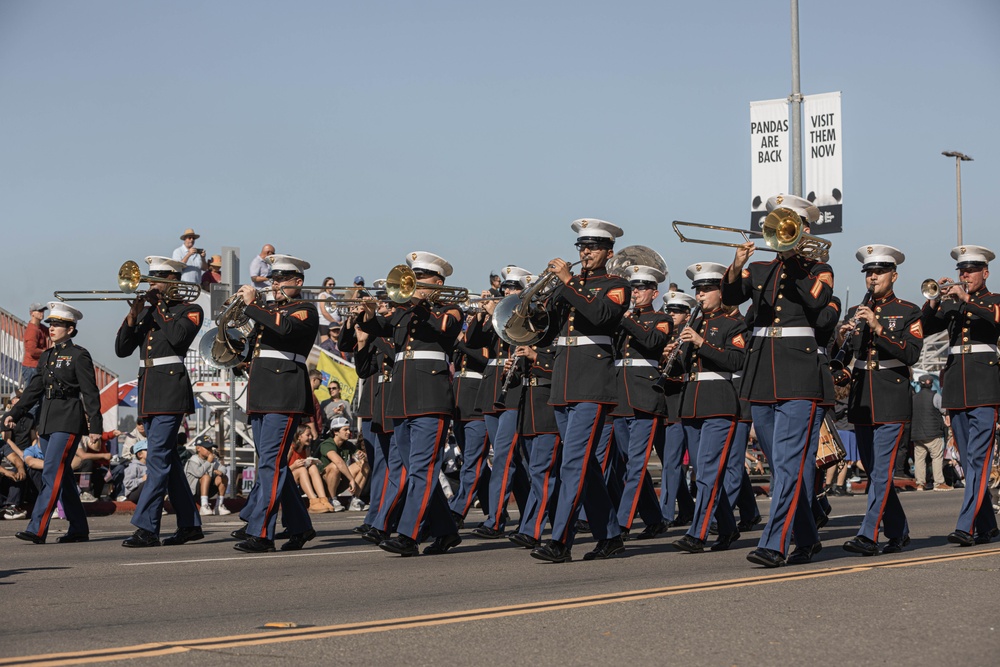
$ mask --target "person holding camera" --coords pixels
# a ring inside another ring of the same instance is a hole
[[[180,237],[182,245],[173,251],[172,259],[187,264],[181,275],[181,280],[200,284],[203,273],[209,270],[209,265],[206,259],[206,254],[203,248],[195,247],[195,241],[201,237],[188,227]]]

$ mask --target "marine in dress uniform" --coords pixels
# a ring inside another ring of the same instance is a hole
[[[967,245],[953,248],[950,255],[956,260],[959,279],[966,286],[948,285],[943,277],[941,298],[925,302],[922,312],[923,329],[928,335],[948,330],[950,343],[949,354],[943,374],[942,406],[948,410],[965,473],[965,492],[955,531],[948,536],[949,542],[965,546],[988,542],[999,535],[988,484],[995,443],[995,432],[1000,404],[1000,379],[996,346],[1000,330],[1000,295],[990,292],[985,284],[989,274],[989,262],[996,258],[994,252],[982,246]]]
[[[666,420],[664,446],[661,455],[662,468],[661,479],[661,512],[668,527],[687,525],[693,517],[695,504],[685,477],[682,463],[687,446],[680,415],[681,401],[684,385],[684,370],[682,364],[672,361],[668,369],[665,358],[659,384],[664,394],[666,406]],[[664,311],[672,317],[673,329],[667,345],[677,342],[680,332],[690,320],[693,309],[697,307],[697,299],[682,292],[670,292],[664,304]],[[688,457],[693,470],[695,456]],[[646,539],[646,535],[640,534],[637,539]]]
[[[750,401],[755,429],[763,449],[771,451],[772,485],[771,513],[758,547],[747,556],[749,561],[769,567],[783,566],[792,535],[792,524],[799,504],[809,505],[808,495],[803,486],[806,467],[815,465],[808,457],[817,407],[825,395],[815,334],[817,315],[830,301],[833,291],[833,270],[828,264],[807,258],[790,251],[780,253],[772,261],[747,263],[755,248],[752,241],[737,248],[733,264],[727,270],[722,283],[723,303],[735,306],[752,299],[754,326],[748,346],[740,393]],[[767,209],[785,208],[794,211],[806,224],[818,220],[820,210],[807,200],[790,195],[777,195],[768,200]]]
[[[297,299],[309,262],[292,256],[275,254],[265,259],[271,266],[271,293],[273,300],[260,306],[257,291],[252,285],[243,285],[232,298],[243,298],[246,314],[256,325],[247,392],[247,411],[258,456],[257,491],[254,505],[247,515],[246,539],[234,545],[235,550],[251,553],[274,551],[275,528],[279,503],[289,538],[281,550],[299,550],[316,535],[300,494],[288,469],[288,454],[297,428],[303,417],[313,411],[313,398],[306,361],[318,333],[319,317],[315,304]]]
[[[204,314],[200,305],[166,298],[169,284],[151,281],[149,292],[132,302],[130,310],[117,333],[115,350],[118,357],[125,358],[139,350],[137,398],[138,418],[144,421],[147,438],[147,477],[131,521],[137,530],[121,544],[126,547],[139,548],[161,545],[159,536],[164,498],[169,494],[177,520],[177,532],[161,542],[168,546],[203,539],[200,516],[184,472],[184,467],[176,450],[176,438],[185,416],[194,412],[194,396],[184,360],[188,350],[202,326]],[[178,281],[185,267],[184,262],[151,255],[145,259],[151,277]]]
[[[726,550],[740,536],[724,486],[727,465],[733,450],[740,413],[740,402],[732,381],[733,374],[742,368],[747,341],[747,328],[743,318],[722,307],[720,284],[727,267],[713,262],[702,262],[690,266],[687,270],[703,314],[697,327],[689,327],[680,332],[680,342],[689,345],[688,350],[681,355],[687,374],[682,398],[680,414],[687,439],[697,453],[697,498],[693,521],[687,533],[672,545],[679,550],[694,553],[704,551],[713,519],[717,523],[719,536],[710,549],[714,551]]]
[[[656,537],[668,530],[647,467],[652,452],[663,449],[666,402],[662,392],[655,390],[654,386],[659,378],[659,362],[672,331],[673,321],[670,315],[652,310],[652,301],[659,296],[658,286],[667,278],[663,272],[653,267],[634,265],[627,268],[629,284],[632,290],[632,307],[623,318],[616,336],[618,404],[611,413],[615,420],[615,436],[624,467],[624,478],[618,508],[618,523],[624,532],[629,532],[637,511],[644,522],[644,538]]]
[[[445,496],[438,482],[449,425],[454,411],[454,395],[448,367],[464,320],[457,306],[430,301],[434,291],[422,288],[416,290],[409,304],[399,309],[389,318],[375,315],[371,307],[362,317],[360,328],[371,335],[391,337],[394,343],[395,357],[387,414],[394,419],[394,435],[407,471],[405,503],[397,525],[398,537],[383,540],[378,546],[384,550],[404,556],[417,555],[419,543],[426,534],[434,537],[435,541],[424,550],[424,554],[442,554],[461,542]],[[452,266],[440,256],[427,252],[412,252],[406,258],[418,281],[441,285],[452,272]]]
[[[71,342],[77,331],[76,324],[83,316],[79,310],[59,301],[48,303],[49,315],[45,322],[49,325],[53,346],[42,353],[38,365],[38,372],[32,377],[20,399],[2,420],[6,428],[11,428],[35,406],[39,406],[36,427],[44,457],[41,489],[35,503],[31,518],[25,530],[16,533],[16,538],[40,544],[45,542],[52,515],[58,500],[62,502],[69,524],[66,534],[56,539],[57,543],[82,542],[89,540],[88,523],[71,466],[72,460],[81,440],[88,432],[91,444],[99,446],[103,422],[93,363],[89,352]]]
[[[454,430],[456,441],[462,453],[462,465],[459,475],[459,489],[450,501],[450,506],[456,522],[461,527],[476,498],[480,500],[480,506],[488,513],[491,472],[487,460],[489,445],[489,439],[483,415],[477,404],[477,398],[489,360],[487,348],[473,347],[467,343],[467,331],[463,331],[457,341],[454,362],[454,391],[456,398],[456,408]],[[467,328],[477,317],[477,313],[467,317]]]
[[[860,455],[869,478],[867,511],[856,536],[842,545],[846,551],[867,556],[879,554],[878,540],[880,524],[884,525],[888,543],[883,550],[888,553],[899,552],[909,540],[906,517],[893,484],[893,471],[899,447],[906,445],[904,438],[912,413],[909,379],[911,366],[918,360],[922,346],[921,310],[915,305],[897,298],[892,288],[898,276],[896,268],[905,258],[902,252],[892,246],[872,244],[861,248],[855,253],[865,275],[866,284],[872,296],[870,304],[851,308],[848,313],[849,322],[840,329],[844,335],[855,325],[861,328],[851,336],[849,353],[855,359],[851,374],[851,389],[848,406],[848,419],[854,426]]]
[[[608,413],[617,400],[616,376],[614,372],[613,337],[630,302],[631,289],[625,279],[607,273],[605,266],[613,254],[614,239],[622,235],[622,230],[610,222],[582,218],[572,223],[582,267],[579,275],[571,274],[569,264],[559,258],[550,261],[549,268],[559,280],[546,307],[551,325],[558,333],[553,368],[553,385],[550,399],[563,443],[558,499],[552,523],[552,539],[531,551],[533,557],[551,562],[569,562],[576,529],[575,523],[581,506],[585,505],[591,530],[598,540],[597,548],[585,555],[584,560],[608,558],[623,552],[624,548],[616,513],[594,452]]]

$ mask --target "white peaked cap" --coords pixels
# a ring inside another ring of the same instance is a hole
[[[578,238],[598,237],[612,240],[623,236],[623,230],[613,223],[597,219],[590,218],[586,219],[579,219],[572,222],[571,227],[577,234]]]
[[[60,301],[50,301],[48,305],[49,312],[46,321],[57,320],[75,323],[83,318],[82,312],[76,308]]]
[[[505,267],[500,270],[501,282],[520,282],[521,278],[530,275],[530,272],[520,267],[511,265]]]
[[[857,260],[863,264],[863,270],[872,267],[876,267],[889,268],[890,265],[897,266],[905,261],[905,256],[901,251],[894,247],[882,244],[872,244],[858,248],[856,255]]]
[[[149,271],[163,271],[175,273],[180,273],[184,271],[187,265],[185,263],[162,256],[146,256],[145,261],[149,266]]]
[[[424,251],[416,251],[408,254],[406,258],[406,262],[409,267],[414,270],[421,270],[435,273],[445,278],[451,275],[453,271],[452,265],[438,255]]]
[[[779,194],[768,199],[766,203],[766,209],[769,213],[778,208],[786,208],[796,212],[806,223],[814,223],[818,221],[820,217],[820,211],[814,204],[803,198],[797,196],[785,194]]]
[[[264,259],[270,266],[272,272],[299,273],[303,273],[312,266],[309,262],[293,256],[282,254],[273,254]]]
[[[666,275],[660,270],[654,267],[642,265],[633,265],[628,267],[624,270],[625,276],[629,282],[643,282],[659,284],[666,280]]]
[[[951,257],[957,261],[960,267],[963,264],[987,264],[996,257],[994,252],[982,246],[970,245],[954,247],[951,252]]]
[[[683,292],[671,291],[670,290],[664,303],[664,308],[672,306],[678,306],[690,309],[697,305],[697,300],[692,296]]]
[[[704,284],[710,282],[721,282],[728,267],[722,264],[713,262],[703,262],[690,265],[686,270],[686,274],[696,287],[699,283]]]

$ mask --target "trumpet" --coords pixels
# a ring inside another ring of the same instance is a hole
[[[920,288],[921,293],[926,300],[939,300],[941,293],[944,289],[960,285],[964,286],[969,284],[968,281],[964,281],[956,282],[949,280],[939,282],[931,278],[922,281]]]
[[[350,316],[352,307],[360,305],[369,300],[378,298],[362,286],[327,287],[321,286],[304,286],[300,287],[286,286],[280,289],[286,297],[290,296],[286,290],[299,290],[303,293],[315,291],[326,294],[329,296],[311,295],[299,295],[296,300],[320,303],[320,307],[330,320],[336,316],[345,317]],[[385,281],[380,279],[373,282],[372,286],[377,292],[385,290]]]
[[[144,298],[150,290],[137,291],[138,286],[142,283],[164,283],[168,285],[167,289],[162,293],[162,297],[168,300],[177,301],[188,303],[195,301],[201,295],[201,284],[150,276],[142,275],[138,265],[135,261],[128,260],[119,267],[117,278],[119,290],[62,290],[54,292],[54,297],[62,302],[79,301],[127,301]],[[93,296],[89,297],[68,295],[96,295],[99,294],[126,294],[131,296]]]
[[[674,231],[682,242],[686,242],[738,248],[745,243],[751,241],[750,235],[762,236],[767,247],[762,249],[778,253],[792,251],[808,259],[819,261],[827,261],[832,244],[829,240],[803,232],[804,225],[800,216],[789,208],[779,207],[768,213],[761,225],[761,232],[742,229],[675,220],[672,224]],[[692,238],[686,236],[677,228],[681,226],[732,232],[743,235],[743,243],[735,243]]]
[[[482,307],[484,303],[498,302],[506,297],[492,296],[487,297],[479,296],[468,296],[467,298],[457,304],[462,311],[467,313],[474,312],[482,312]]]
[[[423,289],[432,290],[432,296],[427,300],[450,304],[459,304],[468,298],[468,289],[463,287],[457,287],[417,281],[414,271],[408,266],[404,264],[393,266],[385,280],[385,288],[388,296],[394,303],[403,304],[409,302],[417,290]]]

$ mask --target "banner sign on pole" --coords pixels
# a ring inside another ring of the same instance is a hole
[[[843,226],[842,214],[843,194],[841,112],[841,92],[805,96],[803,108],[804,112],[804,142],[805,186],[806,198],[813,202],[821,211],[820,220],[811,228],[813,234],[826,234],[842,232]]]
[[[791,158],[789,151],[789,123],[788,104],[786,99],[750,102],[752,210],[751,215],[751,229],[759,230],[761,222],[766,215],[765,203],[769,197],[781,193],[787,193],[789,186],[789,167]]]

